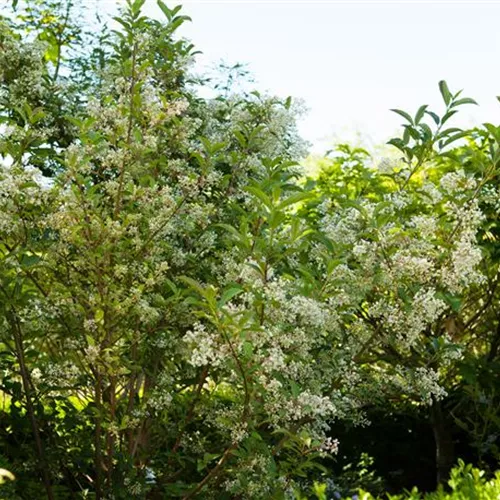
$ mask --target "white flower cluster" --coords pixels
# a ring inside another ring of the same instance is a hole
[[[469,191],[475,188],[477,184],[475,180],[471,177],[466,175],[463,170],[458,170],[456,171],[447,173],[441,177],[440,181],[440,185],[443,190],[448,193],[453,193],[455,197],[459,191]]]
[[[191,350],[189,362],[194,366],[202,366],[210,364],[216,366],[221,362],[220,349],[221,347],[218,342],[216,334],[208,330],[206,326],[198,322],[193,325],[193,329],[186,332],[184,340],[187,345]]]
[[[320,449],[326,453],[331,455],[335,455],[338,454],[339,448],[339,443],[338,439],[334,439],[330,437],[327,437],[323,442],[320,447]]]
[[[481,283],[485,278],[477,267],[482,259],[482,254],[477,242],[476,235],[479,225],[483,219],[483,215],[476,202],[461,207],[457,207],[448,205],[454,213],[456,223],[453,236],[454,237],[453,248],[448,260],[441,270],[441,278],[446,287],[453,293],[460,293],[463,289],[472,285]]]
[[[442,317],[450,306],[444,299],[445,294],[458,295],[483,281],[479,268],[483,256],[475,235],[484,219],[475,196],[478,183],[460,170],[443,175],[438,184],[423,177],[422,183],[403,190],[390,190],[380,194],[378,202],[368,199],[356,200],[356,210],[351,206],[330,208],[325,200],[320,213],[320,228],[334,246],[334,256],[339,261],[325,277],[328,284],[329,300],[346,323],[350,335],[355,339],[352,343],[353,357],[364,342],[363,352],[376,348],[383,349],[388,342],[401,353],[407,353],[431,334],[438,335],[441,328]],[[428,403],[431,394],[438,398],[443,395],[436,372],[421,369],[420,386],[406,389]],[[391,175],[402,166],[390,161],[381,163],[380,170]],[[448,363],[452,356],[460,356],[459,351],[452,350],[443,357],[443,363]],[[342,324],[337,321],[339,330]]]

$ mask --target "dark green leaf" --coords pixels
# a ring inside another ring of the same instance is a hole
[[[443,124],[450,119],[453,115],[457,113],[457,110],[453,110],[448,112],[443,116],[442,120],[442,124]]]
[[[426,111],[427,114],[431,116],[436,124],[437,125],[439,125],[440,121],[440,120],[439,116],[435,113],[431,111]]]
[[[388,144],[395,146],[398,149],[403,152],[406,152],[406,145],[404,141],[402,139],[398,138],[394,138],[390,140],[389,139]]]
[[[402,110],[396,109],[391,109],[392,112],[396,113],[406,119],[409,123],[413,125],[413,120],[411,116],[406,112]]]
[[[452,96],[447,84],[446,81],[442,80],[439,83],[439,88],[444,101],[446,105],[447,106],[448,106],[451,100]]]
[[[418,124],[424,115],[428,105],[422,105],[418,110],[415,116],[415,120],[414,118],[415,124]]]
[[[37,264],[41,261],[40,257],[36,255],[32,255],[24,254],[22,257],[21,261],[21,265],[26,268],[31,267]]]

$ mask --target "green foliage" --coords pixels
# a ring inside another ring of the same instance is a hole
[[[365,197],[377,199],[380,193],[392,191],[395,187],[389,178],[382,178],[370,164],[372,160],[370,153],[363,148],[353,147],[347,144],[340,144],[321,161],[317,184],[319,190],[329,194],[334,200],[354,200]]]
[[[163,21],[143,15],[144,0],[127,1],[116,20],[117,30],[83,31],[72,0],[29,0],[15,5],[16,13],[0,18],[0,158],[0,370],[2,374],[1,466],[14,474],[15,480],[2,486],[11,498],[163,498],[286,498],[299,484],[315,482],[316,495],[327,495],[322,483],[332,467],[340,443],[328,433],[332,422],[366,424],[366,409],[375,406],[409,412],[430,407],[436,439],[444,440],[441,414],[455,402],[451,414],[480,448],[496,433],[497,383],[489,387],[479,372],[491,373],[499,349],[497,307],[498,227],[496,204],[500,133],[492,123],[474,132],[444,127],[460,106],[474,102],[440,84],[446,111],[441,116],[421,106],[415,114],[394,110],[406,121],[402,137],[389,141],[402,156],[375,167],[365,149],[341,145],[324,159],[319,178],[305,180],[297,162],[305,151],[295,126],[295,102],[254,92],[235,92],[241,68],[235,65],[214,99],[204,99],[194,91],[202,82],[188,72],[195,48],[177,34],[189,17],[159,1]],[[359,469],[344,469],[345,489],[381,482],[365,455]],[[455,397],[447,406],[442,402],[447,392]],[[473,400],[476,410],[461,410]],[[482,395],[492,395],[485,408]]]
[[[452,469],[450,478],[447,483],[448,489],[441,485],[437,491],[429,493],[420,493],[416,487],[402,494],[391,494],[373,495],[366,491],[361,490],[353,496],[343,497],[338,496],[329,497],[327,485],[316,483],[312,488],[311,494],[306,496],[296,494],[297,499],[315,498],[319,500],[326,500],[330,498],[365,500],[460,500],[492,500],[498,498],[500,494],[500,472],[496,474],[493,478],[488,479],[483,471],[459,460],[458,465]]]
[[[458,466],[452,470],[448,485],[450,491],[446,491],[444,487],[440,487],[436,492],[425,494],[421,494],[415,489],[403,495],[387,495],[388,500],[401,500],[405,499],[412,500],[468,500],[472,499],[479,500],[489,500],[497,498],[500,494],[500,473],[497,473],[493,479],[487,479],[483,471],[461,461],[460,460]],[[368,500],[376,498],[367,493],[360,492],[359,498]]]

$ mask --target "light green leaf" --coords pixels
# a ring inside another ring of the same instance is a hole
[[[98,309],[95,311],[94,318],[97,324],[98,323],[102,323],[104,320],[104,312],[102,309]]]
[[[478,104],[474,99],[470,98],[463,98],[453,102],[453,107],[466,104],[471,104],[478,105]]]
[[[141,10],[145,3],[145,0],[135,0],[132,5],[131,8],[134,14],[139,14]]]

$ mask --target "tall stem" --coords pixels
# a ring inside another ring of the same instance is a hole
[[[13,330],[17,358],[19,363],[28,416],[30,421],[35,441],[44,486],[49,500],[54,500],[54,496],[49,473],[48,464],[40,434],[39,426],[34,409],[32,396],[30,375],[27,367],[24,352],[24,344],[21,326],[16,312],[12,309],[9,319]]]
[[[135,42],[132,51],[132,58],[131,77],[129,91],[130,96],[129,107],[129,115],[128,120],[126,141],[127,149],[127,153],[130,149],[130,143],[131,143],[134,114],[134,94],[136,82],[136,70],[137,46],[137,42]],[[126,164],[125,155],[121,165],[121,169],[119,175],[119,182],[114,213],[115,218],[118,216],[121,206],[122,197]]]
[[[96,368],[95,398],[95,402],[97,413],[95,419],[95,427],[94,442],[95,449],[94,456],[95,478],[95,490],[96,500],[101,500],[103,497],[102,491],[103,477],[102,444],[102,421],[101,423],[102,415],[101,416],[102,408],[102,376],[98,368]]]

